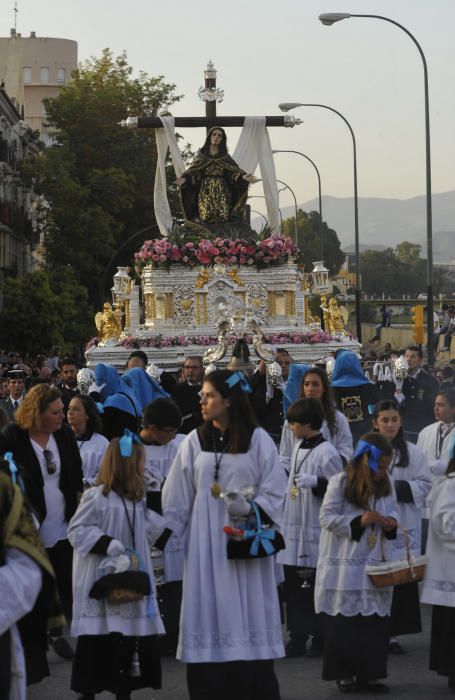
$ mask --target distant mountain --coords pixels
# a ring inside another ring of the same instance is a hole
[[[359,232],[361,247],[379,249],[378,240],[383,247],[395,247],[396,244],[405,240],[422,245],[422,257],[425,257],[426,245],[426,200],[424,195],[405,200],[381,198],[359,198]],[[455,190],[443,193],[437,193],[432,195],[433,215],[433,242],[435,262],[449,262],[455,258]],[[352,250],[354,238],[354,209],[353,198],[340,198],[329,196],[323,196],[323,217],[329,226],[337,231],[343,249]],[[314,199],[298,205],[305,211],[318,210],[318,200]],[[294,207],[287,207],[282,210],[283,219],[294,216]]]

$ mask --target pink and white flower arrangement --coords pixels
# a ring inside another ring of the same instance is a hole
[[[147,264],[157,268],[169,269],[174,263],[192,267],[202,265],[223,264],[231,266],[236,265],[255,265],[257,269],[262,269],[267,267],[286,263],[290,258],[294,258],[298,265],[301,261],[301,252],[290,238],[274,233],[267,238],[255,241],[246,241],[241,239],[233,240],[217,237],[212,240],[189,241],[180,244],[174,243],[165,238],[146,240],[135,256],[135,263],[136,269],[139,273]]]
[[[189,336],[185,335],[171,336],[163,336],[161,333],[147,338],[134,338],[132,335],[124,339],[121,344],[126,348],[131,349],[142,347],[157,348],[199,346],[207,347],[217,345],[218,341],[217,336]],[[336,338],[325,332],[319,330],[312,333],[302,333],[296,332],[265,335],[264,339],[265,343],[279,347],[283,345],[293,344],[297,345],[302,344],[325,344],[333,342],[340,342],[340,338]],[[229,345],[234,345],[238,338],[235,336],[228,336]],[[251,344],[253,340],[251,336],[247,335],[245,337],[247,343]]]

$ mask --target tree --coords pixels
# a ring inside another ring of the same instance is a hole
[[[415,265],[420,258],[421,248],[421,244],[414,244],[408,241],[404,241],[396,245],[395,251],[395,255],[398,260],[403,263],[411,265]]]
[[[79,280],[88,290],[88,301],[100,305],[101,297],[99,284],[104,268],[116,249],[135,232],[155,223],[153,207],[153,188],[156,166],[156,149],[154,130],[132,131],[118,127],[119,121],[129,115],[154,115],[166,112],[179,98],[175,93],[175,86],[165,82],[163,76],[149,77],[142,72],[135,78],[124,54],[115,58],[106,48],[100,58],[92,58],[74,72],[72,78],[57,97],[44,100],[49,124],[57,130],[56,145],[45,150],[28,169],[28,174],[52,205],[52,215],[45,232],[46,261],[49,268],[70,265],[76,270]],[[127,258],[142,243],[137,241],[124,253]]]
[[[400,297],[405,294],[415,296],[421,291],[425,278],[425,260],[418,258],[411,264],[400,260],[391,247],[383,251],[369,250],[361,254],[360,263],[361,269],[363,290],[368,294],[381,294],[385,292],[392,297]]]
[[[297,210],[297,227],[298,231],[297,240],[297,245],[303,253],[305,269],[307,271],[311,271],[313,266],[312,263],[321,259],[321,247],[320,220],[319,213],[315,211],[307,213],[300,209]],[[324,262],[331,276],[338,272],[345,259],[345,255],[341,249],[339,240],[336,231],[330,228],[323,221],[323,254]],[[291,217],[283,221],[283,233],[289,237],[294,238],[295,225],[295,217]]]
[[[0,316],[0,342],[3,347],[19,349],[23,352],[38,353],[47,353],[52,345],[59,345],[65,354],[78,352],[82,343],[95,333],[92,314],[87,302],[87,291],[78,281],[73,269],[66,267],[52,270],[34,272],[20,278],[9,278],[2,285],[4,303]]]

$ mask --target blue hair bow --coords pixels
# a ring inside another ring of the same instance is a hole
[[[12,452],[7,452],[4,454],[4,458],[8,463],[10,473],[13,484],[18,484],[22,491],[24,491],[24,485],[21,477],[18,472],[17,466],[13,458]]]
[[[383,453],[379,448],[364,440],[359,440],[354,453],[354,459],[364,454],[368,454],[368,465],[371,470],[377,472],[379,468],[379,459]]]
[[[247,379],[243,373],[239,371],[237,371],[230,376],[226,381],[226,384],[232,389],[238,384],[240,384],[240,387],[244,392],[251,393],[252,389]]]
[[[131,457],[132,453],[132,449],[133,443],[137,444],[141,443],[139,437],[134,433],[128,429],[125,429],[122,437],[120,438],[119,443],[120,453],[122,457]]]
[[[4,455],[4,459],[8,462],[10,474],[11,474],[11,479],[15,485],[17,482],[17,471],[18,473],[17,467],[13,458],[13,456],[12,452],[6,452]]]

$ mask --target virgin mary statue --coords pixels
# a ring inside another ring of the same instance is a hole
[[[245,210],[249,184],[257,181],[254,176],[243,171],[228,153],[226,135],[225,131],[219,127],[214,127],[209,130],[204,144],[195,157],[192,163],[187,169],[175,182],[181,189],[182,204],[187,222],[192,226],[213,233],[222,234],[235,231],[238,237],[248,237],[252,232],[246,217]]]

